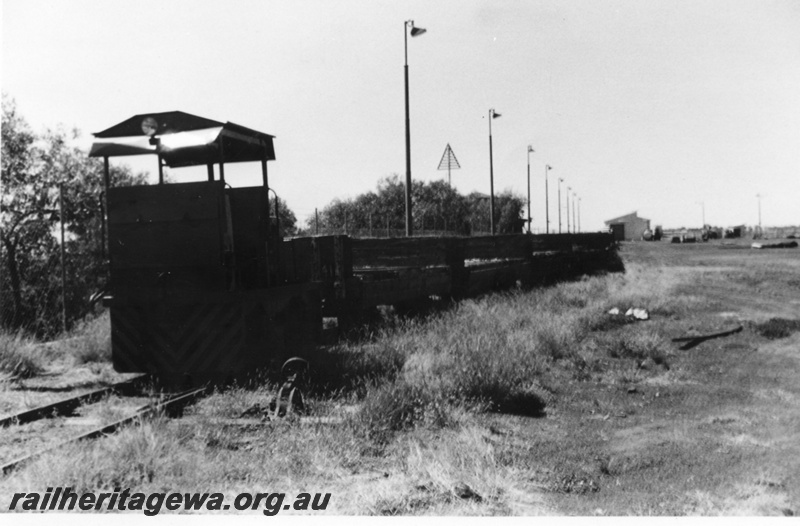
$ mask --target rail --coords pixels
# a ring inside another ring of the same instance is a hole
[[[78,407],[98,401],[111,394],[128,392],[145,382],[149,377],[146,373],[129,379],[119,382],[103,388],[48,404],[7,416],[0,419],[0,428],[6,427],[17,424],[26,424],[41,419],[72,414]]]
[[[54,451],[74,442],[102,437],[114,432],[121,427],[138,422],[146,417],[163,411],[174,415],[183,409],[187,405],[192,403],[200,397],[204,396],[208,391],[208,387],[201,387],[169,395],[139,408],[130,416],[102,425],[53,445],[25,455],[4,464],[0,468],[3,475],[7,475],[31,460],[46,453]]]

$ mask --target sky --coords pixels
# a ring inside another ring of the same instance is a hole
[[[428,31],[408,41],[412,178],[423,182],[447,178],[447,171],[436,170],[448,143],[462,167],[451,172],[452,184],[461,192],[489,192],[489,109],[502,115],[491,123],[495,193],[508,190],[527,196],[529,158],[533,230],[545,232],[545,165],[553,166],[548,175],[550,230],[558,230],[558,192],[561,188],[562,228],[566,230],[565,195],[579,204],[581,230],[603,230],[605,220],[633,212],[667,228],[758,223],[759,203],[764,226],[800,225],[800,3],[795,0],[444,0],[399,1],[395,0],[157,0],[2,0],[2,89],[16,101],[18,111],[37,132],[60,126],[82,130],[80,144],[88,150],[92,135],[137,114],[178,110],[275,134],[276,161],[269,163],[270,184],[302,222],[336,198],[345,199],[376,188],[379,179],[395,174],[405,176],[404,39],[406,19]],[[226,165],[226,178],[234,187],[260,184],[260,165]],[[148,156],[111,159],[114,164],[126,164],[157,177],[156,160]],[[178,181],[205,178],[205,169],[171,171]]]

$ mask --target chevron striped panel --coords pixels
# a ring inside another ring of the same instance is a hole
[[[187,373],[191,374],[212,372],[216,374],[240,370],[246,359],[244,324],[241,305],[233,302],[208,302],[202,303],[112,308],[112,353],[116,370],[131,372],[147,372],[173,375]]]

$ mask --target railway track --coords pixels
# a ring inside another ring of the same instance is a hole
[[[150,379],[149,375],[144,374],[108,386],[103,388],[24,411],[8,416],[0,418],[0,429],[17,424],[24,424],[45,418],[50,418],[60,416],[69,416],[79,407],[96,402],[112,394],[118,394],[127,395],[143,385]]]
[[[87,429],[68,438],[60,440],[37,450],[25,454],[4,463],[0,467],[3,475],[7,475],[31,460],[41,455],[58,449],[75,442],[103,437],[115,432],[122,427],[138,423],[143,419],[156,414],[163,413],[173,416],[180,416],[184,408],[208,393],[208,387],[204,386],[175,393],[159,394],[157,399],[135,408],[129,415],[108,423],[89,425]],[[46,419],[73,415],[77,409],[97,402],[113,394],[124,396],[135,396],[141,387],[152,381],[150,375],[141,375],[103,388],[15,414],[0,419],[0,428],[6,428],[17,425],[22,426]]]

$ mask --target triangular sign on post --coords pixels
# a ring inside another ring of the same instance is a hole
[[[460,169],[460,165],[458,162],[452,149],[448,143],[446,147],[441,160],[438,167],[438,170],[448,169],[448,184],[450,184],[450,173],[451,169]]]

